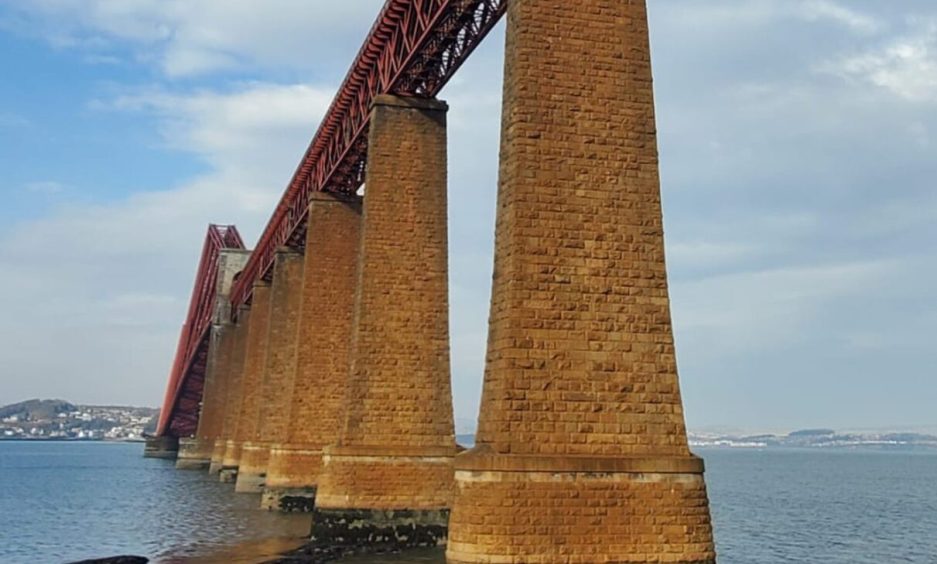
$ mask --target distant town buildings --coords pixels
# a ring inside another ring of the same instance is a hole
[[[0,440],[89,440],[142,441],[145,432],[152,432],[158,413],[158,409],[115,406],[80,406],[57,400],[32,400],[0,408]]]

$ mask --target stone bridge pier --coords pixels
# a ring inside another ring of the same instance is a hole
[[[229,431],[226,426],[226,431],[230,437],[227,441],[220,478],[223,481],[236,481],[246,456],[252,455],[250,441],[255,435],[258,418],[263,366],[266,358],[267,333],[269,326],[271,307],[271,286],[269,282],[259,281],[254,283],[252,291],[252,300],[245,328],[246,332],[243,351],[244,357],[236,404],[231,406],[234,410]]]
[[[494,266],[486,360],[476,447],[459,453],[454,439],[449,348],[447,189],[447,104],[435,99],[378,95],[370,106],[367,151],[364,197],[316,192],[278,214],[305,218],[304,251],[268,247],[253,275],[237,284],[237,319],[219,311],[211,338],[198,431],[179,445],[179,468],[208,468],[243,492],[263,492],[262,505],[269,509],[312,511],[315,543],[405,547],[443,544],[450,564],[716,563],[703,462],[689,451],[677,370],[666,266],[646,0],[510,0],[508,9]],[[176,445],[171,437],[160,437],[150,454],[167,455]],[[303,231],[283,230],[287,243],[296,244]],[[233,271],[224,267],[220,288],[230,288]]]
[[[236,482],[236,491],[244,493],[259,493],[263,491],[269,459],[271,445],[282,440],[287,430],[292,393],[298,325],[302,290],[304,257],[302,253],[283,247],[277,251],[269,300],[269,316],[266,332],[263,336],[262,357],[257,359],[256,387],[252,391],[257,405],[249,412],[242,411],[247,423]]]
[[[262,506],[269,509],[311,511],[322,466],[322,450],[337,441],[344,419],[357,273],[360,242],[361,197],[317,193],[309,206],[305,249],[307,257],[300,296],[298,328],[293,361],[293,384],[287,408],[289,415],[285,433],[275,439],[271,447]]]
[[[436,544],[444,540],[453,483],[452,459],[456,452],[450,382],[448,296],[446,105],[440,101],[379,96],[373,104],[354,309],[345,408],[336,442],[323,450],[323,467],[318,479],[312,539],[323,544],[364,543],[401,545]]]
[[[222,431],[225,414],[225,401],[227,392],[230,386],[231,360],[235,354],[234,327],[230,324],[231,312],[229,297],[235,276],[245,265],[250,256],[250,251],[238,249],[224,249],[219,251],[215,300],[207,359],[206,372],[202,395],[203,399],[195,437],[180,439],[176,467],[182,469],[207,469],[210,465],[216,441]]]
[[[689,452],[679,389],[666,274],[647,13],[644,0],[514,0],[508,4],[500,170],[494,272],[487,357],[476,447],[455,459],[455,497],[450,523],[447,556],[450,563],[716,562],[702,461]]]
[[[242,305],[238,311],[237,320],[224,329],[230,333],[231,344],[230,357],[223,366],[226,373],[223,377],[223,412],[219,422],[219,432],[214,444],[209,469],[209,474],[229,477],[233,477],[237,467],[235,456],[235,436],[237,420],[240,410],[242,391],[242,380],[250,315],[250,308]],[[230,453],[229,457],[226,462],[226,455]]]

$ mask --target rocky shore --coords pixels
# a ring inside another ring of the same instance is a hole
[[[401,564],[405,563],[412,564],[445,564],[445,549],[440,547],[397,550],[387,547],[372,547],[364,548],[342,547],[328,547],[314,546],[310,544],[285,554],[281,557],[269,561],[264,564],[325,564],[330,563],[353,564]]]

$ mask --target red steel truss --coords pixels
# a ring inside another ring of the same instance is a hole
[[[303,242],[309,196],[316,191],[354,192],[362,185],[367,153],[367,136],[371,103],[377,95],[387,93],[410,96],[433,97],[438,93],[503,15],[508,0],[387,0],[325,117],[257,244],[252,256],[232,290],[232,312],[250,301],[253,282],[271,275],[276,248],[284,245],[301,246]]]
[[[183,437],[193,435],[197,424],[204,380],[208,341],[216,302],[216,287],[218,275],[218,259],[222,249],[244,249],[244,244],[235,226],[210,225],[205,240],[185,323],[182,328],[157,429],[157,436],[169,435]]]

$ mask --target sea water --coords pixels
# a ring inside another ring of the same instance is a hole
[[[259,496],[235,494],[230,484],[221,484],[204,472],[177,471],[171,462],[142,458],[142,444],[0,442],[0,563],[60,562],[115,554],[140,554],[161,562],[179,562],[191,557],[220,553],[226,547],[246,540],[303,535],[308,529],[308,517],[259,511]],[[720,564],[819,563],[874,564],[909,562],[937,564],[937,453],[847,450],[697,449],[707,464],[707,478]],[[369,557],[356,562],[409,562],[415,557],[402,556],[382,558]],[[433,554],[419,556],[419,561],[434,562]]]

